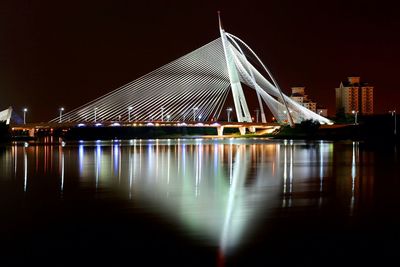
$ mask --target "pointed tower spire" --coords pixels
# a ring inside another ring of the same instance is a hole
[[[222,30],[223,29],[222,24],[220,13],[220,11],[217,11],[218,16],[219,26],[220,30]]]
[[[238,122],[252,122],[251,114],[250,114],[245,97],[241,84],[238,71],[234,61],[235,59],[232,53],[233,49],[232,44],[228,41],[227,34],[222,27],[222,24],[220,16],[220,12],[218,11],[219,26],[221,38],[225,56],[227,66],[227,70],[230,82],[230,85],[234,102],[235,109]]]

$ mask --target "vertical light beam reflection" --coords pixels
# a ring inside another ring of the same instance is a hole
[[[168,143],[169,143],[167,149],[168,147],[167,151],[168,155],[167,153],[167,184],[171,183],[170,182],[170,175],[171,169],[170,171],[171,159],[171,152],[172,154],[171,150],[172,148],[170,144],[170,140]]]
[[[153,162],[154,162],[153,148],[151,143],[150,142],[147,146],[148,159],[147,164],[148,169],[148,173],[152,173],[154,171],[155,167]],[[157,169],[155,170],[156,172],[157,170]],[[151,141],[150,139],[149,142]]]
[[[17,148],[18,148],[16,144],[13,147],[13,148],[12,152],[13,150],[14,160],[14,176],[16,179],[17,175],[17,167],[18,161],[17,152],[18,152]]]
[[[177,157],[178,158],[177,163],[177,172],[178,176],[180,175],[181,165],[181,153],[179,151],[180,144],[180,140],[178,137],[177,142],[174,146],[175,157]]]
[[[121,146],[119,144],[115,144],[117,145],[114,145],[114,171],[118,173],[118,182],[120,185],[121,181]],[[118,140],[117,141],[118,143]]]
[[[320,160],[320,164],[319,175],[322,180],[323,177],[323,173],[324,163],[323,154],[324,146],[323,141],[321,141],[319,147]],[[321,188],[320,189],[321,191]]]
[[[27,190],[27,186],[28,172],[28,163],[26,147],[24,147],[24,175],[24,192],[28,191]]]
[[[132,191],[133,175],[133,168],[134,170],[133,165],[135,163],[133,163],[131,147],[129,147],[129,199],[132,199]]]
[[[60,155],[61,153],[60,163],[61,167],[60,165],[61,177],[61,183],[60,187],[61,193],[62,194],[64,190],[64,175],[65,171],[64,158],[64,151],[62,147],[60,145]]]
[[[215,143],[213,147],[213,151],[214,153],[213,158],[213,162],[214,176],[217,177],[218,171],[218,160],[219,162],[218,153],[218,144]]]
[[[320,161],[319,159],[320,166],[319,173],[320,183],[319,192],[320,194],[318,202],[318,206],[320,206],[322,205],[323,197],[322,198],[323,190],[323,182],[324,176],[323,178],[324,170],[324,161],[323,156],[324,146],[323,141],[321,141],[319,147]]]
[[[242,186],[246,176],[249,158],[247,154],[245,154],[245,145],[240,145],[236,151],[235,162],[234,167],[233,165],[232,181],[231,185],[229,189],[228,198],[223,225],[220,241],[220,247],[223,253],[226,253],[231,240],[233,245],[234,232],[233,234],[230,230],[232,223],[232,216],[234,209],[235,205],[235,201],[238,197],[238,191]]]
[[[287,140],[284,140],[284,150],[283,181],[283,194],[282,207],[291,207],[292,205],[293,182],[293,163],[294,145],[292,140],[290,140],[289,146],[288,148],[288,144]],[[288,149],[290,149],[290,150],[288,154]],[[289,188],[287,186],[289,182]],[[288,171],[288,167],[289,165],[289,169]],[[288,180],[289,177],[289,181]]]
[[[283,194],[282,207],[286,207],[287,189],[287,142],[285,139],[284,144],[284,162],[283,179]]]
[[[113,166],[114,176],[117,173],[119,165],[119,148],[118,144],[114,144],[113,149]]]
[[[95,174],[96,179],[95,183],[96,187],[96,189],[98,189],[99,183],[99,177],[101,164],[100,159],[101,161],[101,146],[100,144],[96,144],[95,162],[95,170],[96,176]]]
[[[357,171],[356,168],[358,157],[358,142],[353,142],[352,153],[352,160],[351,175],[352,179],[351,196],[350,209],[350,213],[351,217],[354,213],[355,201],[355,187]]]
[[[182,159],[182,171],[184,178],[186,175],[186,163],[187,165],[186,160],[186,144],[182,143],[181,149]]]
[[[233,154],[232,156],[233,152],[232,142],[230,142],[229,147],[229,152],[228,156],[229,162],[229,183],[232,184],[233,174],[233,158],[232,160]]]
[[[195,187],[196,196],[199,196],[200,192],[199,186],[200,186],[202,171],[202,150],[203,146],[200,142],[200,144],[196,144],[196,182],[196,189]]]
[[[153,157],[156,164],[155,169],[155,176],[156,180],[158,179],[160,171],[161,171],[159,167],[159,162],[161,158],[159,155],[160,155],[159,150],[160,149],[159,146],[159,139],[156,139],[155,148],[155,153],[153,153]]]
[[[293,161],[294,147],[293,140],[291,140],[290,145],[290,153],[289,170],[289,197],[288,206],[290,207],[292,206],[293,190]]]
[[[84,166],[84,148],[83,144],[79,144],[79,176],[81,177],[83,176]]]

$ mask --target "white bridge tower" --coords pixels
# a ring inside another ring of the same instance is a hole
[[[247,103],[243,91],[239,77],[233,57],[231,47],[227,45],[228,43],[227,37],[223,28],[222,29],[222,25],[219,12],[218,11],[219,23],[219,27],[223,46],[227,67],[230,83],[236,114],[238,122],[252,122],[251,115],[249,111]]]

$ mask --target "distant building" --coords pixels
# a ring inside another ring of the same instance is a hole
[[[361,114],[368,115],[373,113],[373,91],[374,87],[365,82],[361,83],[360,81],[360,77],[348,77],[348,80],[344,82],[341,82],[339,88],[336,88],[336,112],[339,113],[350,114],[354,111],[357,111]]]
[[[303,106],[304,107],[312,111],[317,113],[317,103],[313,101],[308,98],[308,95],[305,94],[305,87],[292,87],[292,93],[290,97],[292,99]]]

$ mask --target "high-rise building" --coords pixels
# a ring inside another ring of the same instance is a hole
[[[313,101],[308,98],[308,95],[305,94],[305,87],[292,87],[292,93],[290,97],[292,99],[306,108],[310,109],[311,111],[316,112],[317,110],[317,103]]]
[[[368,115],[373,113],[373,91],[374,87],[363,81],[361,84],[360,77],[348,77],[348,80],[344,82],[341,82],[339,88],[336,88],[336,112],[339,113],[350,114],[354,111],[357,111],[361,114]]]

